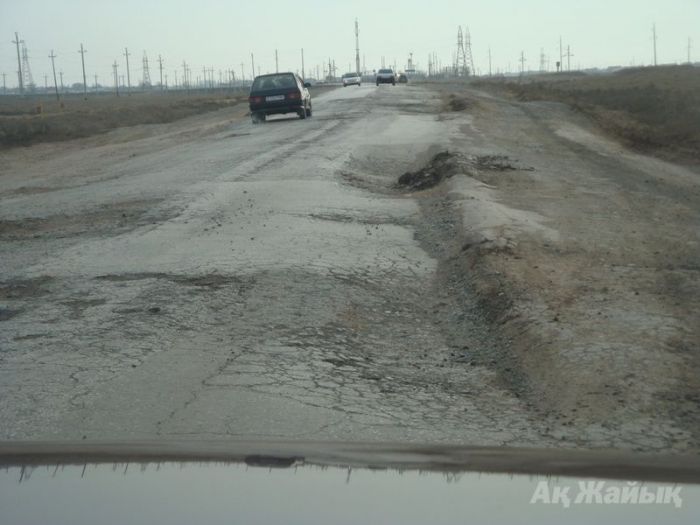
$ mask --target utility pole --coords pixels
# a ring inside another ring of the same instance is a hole
[[[545,57],[544,48],[541,48],[540,59],[540,73],[544,73],[545,71]]]
[[[127,79],[127,94],[130,95],[131,88],[130,81],[130,72],[129,59],[130,53],[128,52],[128,48],[125,47],[125,51],[124,56],[126,57]]]
[[[490,46],[488,51],[489,67],[489,77],[493,76],[492,75],[492,57],[491,50]]]
[[[174,88],[177,89],[178,87],[178,69],[174,70]]]
[[[113,67],[113,71],[115,87],[116,96],[119,97],[119,83],[118,68],[118,64],[116,60],[115,60],[112,67]]]
[[[161,56],[159,53],[158,60],[159,64],[160,80],[160,88],[162,92],[164,88],[163,81],[163,61]]]
[[[526,60],[525,58],[524,51],[521,51],[521,56],[519,62],[520,60],[521,68],[521,76],[525,75],[524,74],[525,69],[525,64]]]
[[[279,73],[279,68],[278,55],[278,51],[279,50],[275,49],[275,57],[276,73]]]
[[[254,55],[252,52],[251,55],[251,59],[252,75],[253,80],[256,76],[255,71]]]
[[[63,93],[65,92],[63,80],[63,72],[61,69],[59,73],[60,80],[61,92]]]
[[[557,68],[558,72],[564,71],[563,70],[563,44],[561,36],[560,37],[559,45],[560,53],[560,61],[558,62],[558,66]]]
[[[656,27],[654,23],[652,30],[653,44],[654,62],[654,66],[658,66],[657,55],[657,38]]]
[[[241,68],[241,81],[242,83],[245,79],[245,73],[244,68],[245,70],[245,65],[242,61],[240,64]]]
[[[565,56],[567,57],[567,71],[571,72],[571,57],[574,56],[571,52],[570,47],[570,45],[567,45],[567,52]]]
[[[304,54],[304,50],[302,47],[301,51],[301,55],[302,71],[302,80],[305,80],[305,65]]]
[[[82,43],[80,45],[80,50],[78,51],[81,55],[82,69],[83,75],[84,97],[86,100],[87,98],[87,85],[85,67],[84,58],[84,54],[88,51],[86,50],[85,50]]]
[[[688,64],[692,64],[691,56],[692,44],[692,40],[689,36],[688,40],[687,49],[687,60]]]
[[[48,56],[51,60],[52,64],[52,68],[54,80],[55,90],[57,101],[60,101],[60,98],[58,89],[58,85],[56,76],[55,65],[55,60],[56,56],[52,50],[50,55]]]
[[[204,88],[206,89],[208,88],[207,81],[207,71],[206,67],[207,66],[203,67],[203,74]]]
[[[356,73],[361,75],[360,70],[360,62],[359,39],[359,23],[357,19],[355,21],[355,25],[356,47]]]
[[[6,90],[7,92],[6,85],[6,73],[2,73],[3,79],[3,95],[6,95]]]
[[[15,34],[15,40],[12,41],[12,43],[16,44],[17,51],[18,69],[18,74],[19,86],[20,94],[24,94],[24,89],[22,69],[21,63],[20,50],[20,44],[24,42],[19,39],[17,31]]]
[[[98,76],[96,73],[94,76],[94,88],[95,92],[97,91],[98,87]]]

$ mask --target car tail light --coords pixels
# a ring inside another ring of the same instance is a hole
[[[301,94],[298,92],[292,92],[294,93],[290,93],[287,95],[288,99],[293,100],[298,100],[301,98]]]
[[[263,102],[263,97],[252,96],[250,97],[249,98],[249,102],[252,104],[258,104]]]

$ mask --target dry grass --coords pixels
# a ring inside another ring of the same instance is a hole
[[[528,101],[543,100],[563,102],[589,115],[605,130],[619,138],[635,149],[669,158],[694,162],[700,161],[700,68],[689,66],[669,66],[665,67],[629,69],[606,75],[541,75],[516,79],[491,79],[478,81],[474,85],[480,88],[504,91],[520,100]]]
[[[0,146],[23,146],[39,142],[68,140],[102,133],[116,128],[141,124],[155,124],[171,122],[183,118],[236,105],[244,101],[248,93],[234,92],[210,94],[158,93],[141,93],[117,97],[112,94],[90,95],[86,101],[79,95],[67,95],[60,105],[55,98],[30,96],[26,97],[10,96],[0,97]]]

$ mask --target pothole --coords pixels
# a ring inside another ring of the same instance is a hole
[[[465,173],[472,169],[467,160],[464,156],[444,151],[435,155],[425,167],[417,171],[407,172],[400,176],[398,180],[398,186],[414,190],[424,190],[435,186],[439,184],[444,180],[453,176],[459,173]]]
[[[520,166],[506,155],[488,155],[472,156],[444,151],[434,156],[426,166],[417,171],[407,172],[400,176],[397,183],[398,187],[415,191],[425,190],[436,186],[445,180],[457,174],[462,174],[476,178],[479,172],[490,171],[502,172],[507,171],[533,171],[534,168]]]

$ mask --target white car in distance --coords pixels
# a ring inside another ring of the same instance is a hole
[[[361,86],[361,76],[357,73],[345,73],[342,77],[343,88],[348,86],[353,85]]]

